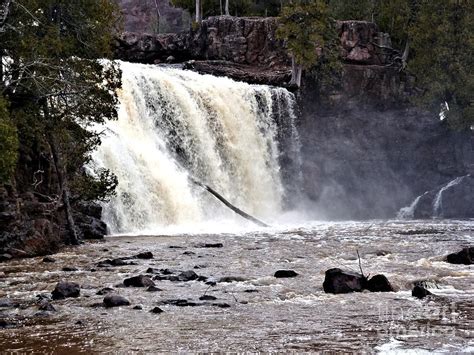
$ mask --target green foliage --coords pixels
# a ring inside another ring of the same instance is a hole
[[[99,169],[98,171],[90,173],[84,173],[74,180],[73,189],[76,194],[76,198],[87,201],[109,201],[111,197],[115,196],[115,190],[118,184],[118,180],[116,176],[107,169]]]
[[[338,20],[363,20],[370,21],[373,17],[376,5],[377,0],[360,0],[356,1],[350,0],[330,0],[329,5],[331,16]]]
[[[116,117],[117,100],[116,91],[121,85],[119,67],[112,62],[100,59],[111,56],[111,43],[113,36],[119,29],[119,11],[115,0],[80,0],[76,1],[56,0],[13,0],[7,20],[8,30],[0,34],[0,51],[11,59],[1,83],[4,93],[9,96],[12,103],[12,116],[17,118],[20,140],[25,143],[32,141],[44,142],[38,146],[44,147],[54,143],[61,156],[67,179],[74,185],[74,179],[82,178],[81,167],[88,162],[91,150],[100,143],[100,136],[90,128]]]
[[[0,99],[0,183],[7,182],[11,177],[15,168],[18,156],[18,140],[16,127],[10,119],[6,102],[1,96]]]
[[[303,1],[295,1],[283,7],[280,18],[280,25],[277,31],[277,36],[286,41],[288,49],[294,58],[297,64],[302,65],[304,68],[308,68],[316,64],[320,55],[317,48],[325,48],[326,44],[334,37],[334,28],[332,23],[329,18],[329,10],[325,2],[321,0],[309,1]]]
[[[465,0],[433,1],[421,0],[416,22],[409,28],[408,35],[412,43],[413,55],[408,64],[408,69],[416,75],[420,87],[424,89],[421,99],[423,103],[437,111],[444,102],[448,103],[447,120],[453,127],[462,128],[468,127],[474,124],[474,62],[473,58],[474,48],[474,2]]]

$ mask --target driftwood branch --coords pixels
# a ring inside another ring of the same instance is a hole
[[[219,200],[230,209],[235,212],[235,213],[252,222],[259,226],[266,227],[270,227],[267,224],[250,215],[233,205],[221,195],[210,187],[192,178],[189,179],[195,184],[201,187],[207,191]]]

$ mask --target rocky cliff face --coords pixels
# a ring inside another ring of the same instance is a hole
[[[62,204],[58,199],[57,180],[50,157],[43,153],[39,154],[35,149],[20,146],[20,157],[15,176],[15,180],[12,184],[0,185],[0,261],[9,259],[13,257],[27,257],[50,254],[59,250],[64,244],[67,239],[66,220]],[[76,226],[81,237],[85,239],[101,239],[107,232],[107,226],[100,220],[102,209],[99,205],[91,202],[74,201],[73,207]]]
[[[121,8],[124,21],[124,31],[140,33],[169,33],[178,32],[189,29],[191,21],[190,14],[180,8],[176,8],[171,5],[169,0],[117,0]]]
[[[474,168],[474,138],[471,132],[455,132],[439,119],[437,112],[423,112],[410,103],[409,98],[415,94],[413,78],[400,71],[393,63],[399,53],[390,49],[390,44],[386,34],[379,33],[375,24],[347,21],[340,24],[341,45],[345,62],[341,88],[332,92],[319,92],[312,78],[307,78],[300,93],[302,150],[304,166],[304,191],[311,201],[315,216],[345,219],[376,218],[394,218],[401,207],[409,205],[418,195],[442,185],[459,176],[465,175]]]

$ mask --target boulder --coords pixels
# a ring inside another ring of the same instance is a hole
[[[189,271],[185,271],[179,274],[178,276],[178,280],[181,281],[190,281],[197,280],[199,277],[194,271],[190,270]]]
[[[274,277],[277,278],[292,278],[298,276],[298,275],[299,274],[292,270],[279,270],[275,272]]]
[[[162,309],[158,307],[155,307],[151,310],[149,311],[152,313],[158,314],[163,313],[163,310]]]
[[[152,252],[148,251],[146,252],[142,252],[134,256],[134,258],[139,259],[153,259],[153,255]]]
[[[412,296],[417,298],[422,299],[428,296],[432,295],[432,293],[425,288],[419,285],[415,285],[412,291]]]
[[[465,248],[464,248],[460,251],[456,253],[452,253],[448,255],[447,254],[446,260],[448,263],[469,265],[473,264],[474,258],[474,247],[467,247]]]
[[[123,283],[126,287],[146,287],[155,286],[155,284],[149,276],[143,275],[138,275],[124,280]]]
[[[323,284],[323,288],[326,293],[332,293],[337,294],[344,293],[357,292],[361,292],[364,288],[366,284],[366,279],[363,275],[356,273],[342,270],[338,268],[334,268],[326,271],[325,275],[325,279]]]
[[[44,257],[42,261],[42,262],[47,263],[54,263],[56,260],[54,258],[47,256],[48,257]]]
[[[105,307],[109,308],[123,306],[129,306],[130,304],[129,300],[122,296],[115,294],[110,294],[104,297],[103,302],[105,306]]]
[[[226,277],[222,277],[216,282],[223,283],[241,282],[247,281],[246,280],[246,279],[242,277],[236,276],[224,276]]]
[[[394,290],[388,279],[383,275],[379,274],[374,276],[370,279],[368,281],[366,287],[369,291],[374,292],[393,292]]]
[[[213,301],[218,299],[214,296],[210,295],[204,295],[200,297],[199,296],[199,300],[204,301]]]
[[[73,298],[79,297],[80,293],[80,287],[77,283],[73,282],[64,281],[60,281],[52,292],[52,299],[55,300],[74,297]]]

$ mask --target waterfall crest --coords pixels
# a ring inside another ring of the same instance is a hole
[[[104,218],[113,233],[124,233],[150,231],[166,226],[186,226],[233,217],[231,212],[225,210],[219,203],[191,183],[190,176],[210,185],[235,204],[250,213],[263,218],[270,218],[281,213],[284,199],[284,190],[280,168],[279,121],[286,121],[294,132],[294,96],[285,89],[236,82],[227,78],[220,78],[177,69],[121,62],[123,87],[119,93],[120,104],[118,120],[106,123],[107,132],[93,158],[94,165],[110,169],[120,179],[116,197],[104,206]],[[288,108],[282,112],[281,106]]]

